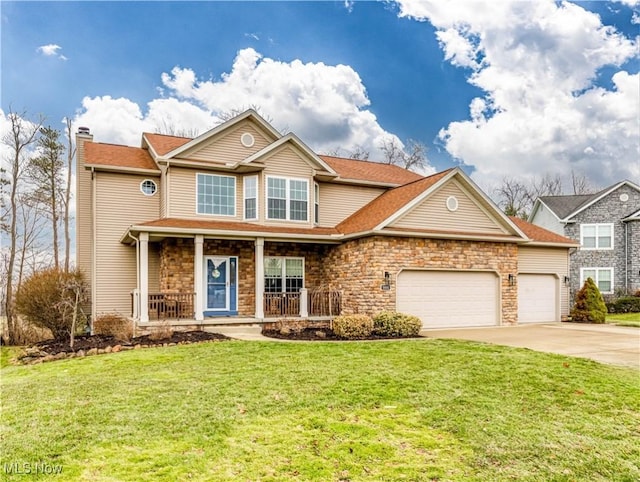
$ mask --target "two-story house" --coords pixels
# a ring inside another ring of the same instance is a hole
[[[579,243],[579,248],[573,251],[570,258],[570,284],[572,297],[577,292],[589,276],[594,280],[603,294],[632,293],[640,289],[640,186],[626,179],[594,194],[584,195],[544,196],[536,200],[529,221],[549,230],[572,239]]]
[[[393,165],[318,155],[293,134],[282,135],[254,111],[250,110],[193,139],[144,133],[139,147],[95,143],[88,128],[80,128],[77,137],[77,262],[91,284],[91,317],[114,311],[132,317],[143,329],[166,317],[175,325],[204,325],[255,322],[292,316],[317,319],[341,313],[375,313],[386,308],[419,315],[426,327],[485,326],[532,321],[557,321],[567,314],[568,251],[575,243],[559,235],[504,215],[461,169],[456,168],[425,177]]]

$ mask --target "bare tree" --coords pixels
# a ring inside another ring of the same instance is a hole
[[[539,196],[557,196],[563,194],[562,181],[560,175],[553,176],[547,173],[539,179],[533,179],[531,186],[531,203],[532,205]]]
[[[18,195],[27,165],[27,153],[29,146],[36,142],[38,134],[44,120],[40,118],[33,122],[25,120],[26,113],[18,114],[10,108],[7,117],[9,124],[9,131],[2,137],[2,142],[8,151],[7,163],[8,167],[7,174],[10,187],[8,212],[9,222],[9,233],[10,250],[6,276],[5,309],[8,331],[7,335],[9,343],[13,343],[16,330],[16,322],[14,310],[13,287],[13,281],[18,239],[17,219],[18,207]]]
[[[497,198],[497,203],[502,210],[509,216],[515,216],[526,219],[531,205],[531,199],[532,195],[528,186],[522,182],[514,178],[504,177],[500,185],[494,189],[494,193]]]
[[[73,140],[74,138],[72,132],[72,122],[70,118],[65,118],[65,129],[68,143],[67,148],[67,162],[66,166],[67,170],[67,174],[66,185],[64,191],[64,211],[63,215],[65,242],[65,257],[64,268],[65,272],[68,272],[70,267],[70,252],[71,248],[70,225],[70,210],[72,183],[73,161],[76,151],[76,147]]]
[[[43,217],[43,212],[39,208],[38,203],[29,192],[18,194],[18,219],[17,248],[20,255],[17,261],[17,276],[15,288],[16,292],[20,290],[24,277],[40,269],[45,265],[49,264],[50,260],[44,260],[42,254],[45,251],[37,244],[44,228]]]
[[[37,143],[39,154],[30,160],[28,171],[35,185],[35,196],[51,221],[54,265],[57,270],[60,266],[59,251],[59,224],[64,196],[63,172],[65,165],[63,158],[65,147],[60,141],[60,132],[50,127],[41,127]]]
[[[199,130],[195,128],[183,128],[179,127],[174,123],[162,118],[162,122],[160,125],[156,126],[155,133],[160,134],[194,139],[196,137],[200,134]]]
[[[571,183],[573,194],[577,195],[586,194],[591,194],[595,192],[594,188],[588,179],[584,174],[576,173],[572,168],[571,175]]]
[[[426,154],[427,150],[426,146],[422,143],[411,139],[408,140],[406,148],[402,148],[394,138],[389,140],[385,140],[381,143],[380,148],[384,156],[383,163],[402,167],[409,170],[417,171],[422,169],[426,166],[427,160]]]
[[[347,151],[339,147],[338,147],[327,153],[327,155],[335,157],[342,157],[350,159],[361,160],[368,160],[369,158],[370,152],[357,144],[353,151]]]

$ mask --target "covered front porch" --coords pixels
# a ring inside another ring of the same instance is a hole
[[[325,260],[332,243],[307,242],[298,240],[233,237],[208,236],[204,234],[169,236],[165,233],[141,232],[135,239],[137,262],[138,286],[131,293],[132,316],[140,326],[165,321],[173,325],[214,325],[218,324],[266,322],[284,318],[327,319],[342,313],[343,293],[328,282]]]

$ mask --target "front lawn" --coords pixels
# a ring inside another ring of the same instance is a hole
[[[628,481],[640,479],[640,387],[638,371],[598,364],[592,361],[511,348],[457,341],[429,340],[341,343],[229,342],[142,350],[29,366],[11,366],[1,369],[2,407],[1,439],[2,477],[9,480],[25,480],[24,476],[6,473],[24,464],[63,469],[57,480],[117,481],[296,480],[435,480]],[[31,475],[28,480],[55,480],[55,475]]]
[[[640,313],[620,313],[618,314],[607,314],[606,319],[607,323],[615,324],[621,326],[625,326],[640,327]]]

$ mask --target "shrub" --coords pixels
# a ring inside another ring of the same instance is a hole
[[[369,337],[373,331],[373,321],[370,316],[359,314],[352,315],[337,316],[333,321],[333,330],[335,335],[341,338],[348,339],[363,339]]]
[[[630,296],[622,297],[605,304],[609,313],[636,313],[640,312],[640,297]]]
[[[154,341],[166,340],[171,338],[173,334],[173,330],[168,320],[164,320],[152,330],[149,335],[149,338]]]
[[[421,320],[415,316],[397,312],[384,311],[379,313],[373,318],[374,326],[374,333],[381,336],[396,337],[402,337],[417,336],[422,326]]]
[[[604,323],[607,312],[607,308],[600,292],[597,286],[591,278],[587,278],[583,286],[576,295],[575,300],[575,304],[570,313],[572,321],[583,322]]]
[[[48,269],[35,273],[24,282],[16,294],[16,310],[30,323],[38,327],[49,329],[55,339],[64,339],[74,334],[75,330],[86,323],[86,319],[79,305],[86,299],[87,287],[81,272],[77,270],[67,272],[56,269]],[[77,323],[78,319],[82,323]]]
[[[129,342],[133,336],[133,322],[127,318],[117,313],[107,313],[99,316],[93,321],[93,330],[95,334],[111,336],[120,341]]]

